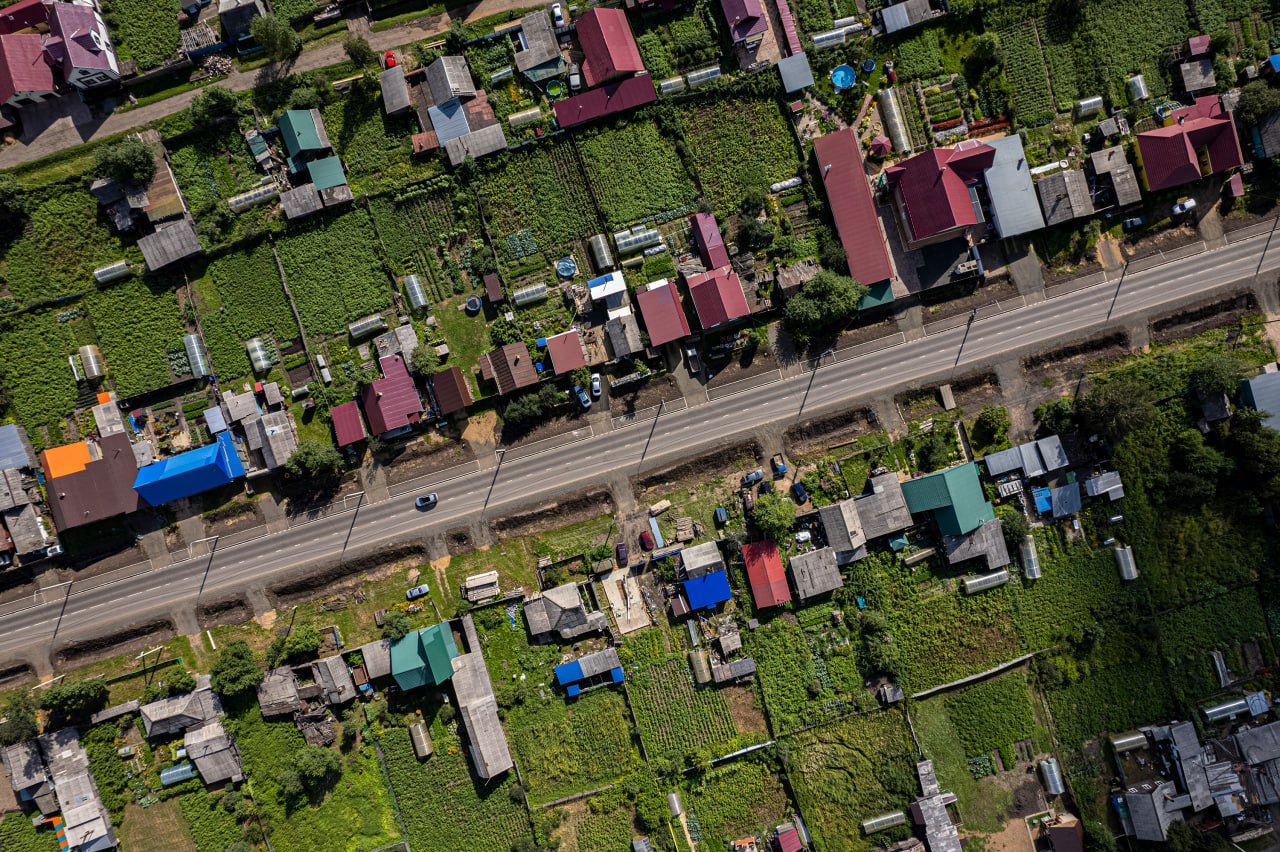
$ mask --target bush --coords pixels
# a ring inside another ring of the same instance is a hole
[[[1000,443],[1005,440],[1010,423],[1008,411],[1000,406],[987,405],[982,408],[973,425],[972,436],[974,443],[980,447],[989,447]]]
[[[204,127],[235,114],[238,106],[236,97],[230,90],[217,85],[204,88],[192,102],[189,108],[189,116],[194,127]]]
[[[295,55],[301,48],[301,39],[288,24],[271,15],[264,15],[254,18],[251,24],[252,37],[263,46],[267,56],[272,61],[280,61]]]
[[[1074,409],[1071,399],[1066,397],[1060,397],[1037,406],[1034,412],[1035,419],[1049,432],[1055,434],[1060,434],[1072,431],[1075,427],[1075,418]]]
[[[525,423],[545,414],[563,401],[563,392],[551,384],[545,384],[538,390],[513,398],[504,405],[501,415],[504,422],[515,425]]]
[[[81,720],[105,706],[108,698],[108,688],[102,679],[81,681],[60,681],[47,688],[41,697],[41,707],[52,712],[69,721]]]
[[[36,714],[38,704],[31,692],[23,691],[14,694],[0,713],[0,746],[9,746],[33,738],[38,732]]]
[[[314,480],[319,481],[332,480],[338,477],[342,464],[342,454],[332,445],[309,439],[303,439],[299,444],[284,466],[286,475],[296,480]]]
[[[309,746],[295,753],[293,764],[304,788],[312,795],[323,793],[341,774],[340,762],[337,754],[329,748],[318,746]]]
[[[401,639],[412,630],[412,622],[406,613],[396,610],[387,611],[384,622],[383,634],[384,638],[395,640]]]
[[[784,323],[795,340],[802,345],[806,344],[823,331],[842,325],[855,315],[858,304],[867,292],[867,288],[849,277],[840,275],[824,269],[803,285],[799,293],[788,300],[784,310]]]

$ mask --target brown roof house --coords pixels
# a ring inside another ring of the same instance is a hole
[[[59,530],[69,529],[138,510],[143,504],[133,485],[138,469],[138,464],[128,437],[122,433],[91,441],[48,449],[41,453],[40,459],[46,481],[50,512]]]
[[[431,378],[431,382],[439,414],[447,415],[465,410],[473,401],[470,389],[462,372],[457,366],[453,366],[436,374]]]
[[[531,634],[536,638],[544,638],[553,633],[562,640],[571,640],[588,633],[606,631],[608,627],[607,617],[601,612],[587,612],[576,584],[571,582],[547,590],[527,600],[524,609]]]
[[[495,383],[500,395],[507,395],[517,390],[537,384],[538,378],[532,358],[526,346],[522,343],[511,343],[480,356],[479,365],[482,378]]]

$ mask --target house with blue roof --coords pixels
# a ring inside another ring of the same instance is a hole
[[[218,433],[216,443],[158,461],[139,469],[133,484],[133,490],[151,506],[158,506],[229,484],[246,474],[230,432]]]
[[[902,484],[902,492],[911,514],[932,513],[943,535],[958,536],[968,534],[984,524],[995,519],[993,507],[986,499],[979,479],[976,465],[971,462],[910,480]]]
[[[726,572],[722,570],[716,570],[685,580],[683,586],[690,610],[712,609],[731,598],[731,592]]]
[[[1239,382],[1239,402],[1260,412],[1263,416],[1263,424],[1272,428],[1280,428],[1280,372],[1265,372]]]
[[[601,651],[588,654],[576,660],[555,667],[554,672],[558,684],[565,687],[568,697],[576,697],[585,689],[600,685],[622,683],[624,679],[624,673],[615,648],[608,648]]]

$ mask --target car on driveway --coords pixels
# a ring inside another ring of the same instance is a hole
[[[1141,215],[1124,220],[1123,225],[1124,230],[1131,231],[1144,227],[1147,223],[1147,219]]]
[[[409,602],[425,596],[429,593],[429,588],[428,584],[422,584],[406,591],[406,598]]]
[[[602,382],[601,375],[598,373],[591,374],[590,387],[591,395],[597,398],[601,396],[602,390]]]
[[[560,28],[565,26],[565,20],[563,12],[563,8],[561,3],[553,3],[550,8],[553,23],[556,28]]]
[[[420,510],[427,510],[435,507],[438,502],[438,495],[433,491],[432,493],[420,496],[415,500],[415,507]]]
[[[394,50],[387,50],[384,55],[383,60],[385,68],[389,69],[397,66],[397,61]]]
[[[568,77],[568,84],[571,91],[577,91],[581,89],[582,83],[580,68],[576,62],[569,66]]]
[[[626,542],[618,542],[615,546],[615,561],[619,567],[627,567],[629,559],[629,550]]]
[[[1182,197],[1172,206],[1172,215],[1176,217],[1184,215],[1195,209],[1197,205],[1195,199],[1190,197]]]
[[[642,549],[646,551],[652,551],[655,546],[655,542],[652,533],[647,530],[641,532],[639,539]]]
[[[809,501],[809,495],[804,485],[799,481],[795,481],[791,489],[793,498],[798,505],[802,505]]]
[[[585,410],[591,408],[592,402],[590,398],[580,385],[575,385],[573,389],[583,409]]]
[[[741,478],[741,487],[749,487],[764,480],[764,473],[762,469],[758,469],[748,473]]]
[[[686,349],[685,353],[687,360],[688,369],[692,377],[696,377],[701,373],[702,367],[699,354],[696,347],[691,347]]]

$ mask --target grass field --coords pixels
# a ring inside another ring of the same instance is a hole
[[[855,828],[862,819],[906,806],[918,792],[911,741],[901,709],[891,709],[862,716],[855,716],[787,738],[785,742],[790,752],[789,777],[801,811],[819,849],[829,852],[870,849],[872,844]]]
[[[118,832],[118,838],[123,848],[140,852],[202,852],[195,842],[184,818],[178,799],[170,799],[144,808],[132,803],[126,807],[124,819]]]
[[[314,218],[292,228],[277,243],[289,289],[293,296],[308,335],[343,334],[345,323],[381,311],[391,304],[392,296],[389,281],[376,251],[376,238],[368,215],[363,209],[355,208],[335,216]]]
[[[941,788],[955,793],[966,827],[977,831],[994,832],[1003,828],[1005,815],[1013,801],[1012,792],[993,777],[975,779],[968,766],[968,756],[943,697],[936,697],[913,703],[911,711],[914,726],[926,756],[933,761]]]
[[[582,154],[589,179],[610,229],[618,229],[650,217],[665,219],[691,211],[695,196],[695,189],[670,140],[663,137],[654,121],[632,121],[614,126],[591,130],[574,138]]]
[[[690,786],[686,801],[686,810],[698,827],[706,849],[724,848],[727,843],[751,834],[765,834],[778,825],[787,813],[788,803],[786,792],[778,777],[767,764],[742,758],[732,763],[709,770]]]

